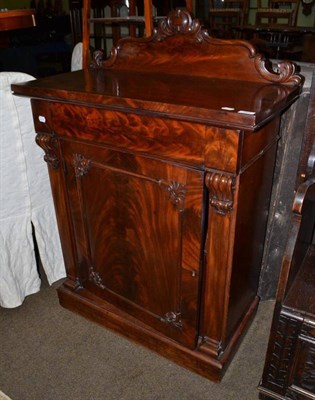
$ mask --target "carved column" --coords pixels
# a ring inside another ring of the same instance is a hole
[[[233,248],[231,248],[234,241],[235,209],[235,201],[237,194],[237,181],[234,175],[216,171],[210,171],[206,173],[205,184],[209,192],[208,228],[204,254],[205,264],[205,277],[202,332],[202,338],[200,344],[200,350],[218,357],[222,349],[221,347],[226,325],[226,319],[228,303],[225,292],[230,276],[232,265]],[[207,324],[206,321],[211,321],[211,324]]]

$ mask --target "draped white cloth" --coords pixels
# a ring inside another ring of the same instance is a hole
[[[72,52],[71,63],[71,71],[75,71],[80,70],[84,67],[82,65],[83,63],[83,58],[82,60],[83,54],[83,46],[82,42],[80,42],[76,44]]]
[[[47,166],[43,159],[43,151],[35,142],[35,134],[30,103],[29,99],[12,95],[10,85],[35,79],[27,74],[16,72],[0,72],[0,307],[12,308],[21,305],[25,297],[40,290],[41,281],[38,273],[35,256],[32,229],[33,224],[41,260],[49,285],[66,276],[57,226],[50,186]]]

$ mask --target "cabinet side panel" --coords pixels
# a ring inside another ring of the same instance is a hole
[[[237,217],[235,229],[235,238],[233,254],[233,265],[231,278],[229,302],[229,309],[227,325],[227,338],[231,336],[246,313],[257,294],[266,230],[270,200],[277,143],[275,142],[263,155],[246,169],[240,176],[240,180]]]

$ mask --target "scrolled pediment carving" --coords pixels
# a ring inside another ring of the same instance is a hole
[[[266,83],[275,83],[293,86],[300,85],[304,78],[297,74],[295,65],[289,61],[280,62],[276,71],[271,67],[271,63],[260,54],[250,42],[243,40],[231,40],[212,38],[202,26],[199,21],[195,19],[185,10],[172,10],[167,18],[160,21],[152,36],[147,38],[124,38],[119,41],[117,46],[113,48],[109,60],[104,60],[102,52],[98,51],[94,54],[94,59],[92,66],[100,68],[111,68],[120,70],[154,72],[195,76]]]

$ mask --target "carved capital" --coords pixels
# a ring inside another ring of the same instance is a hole
[[[58,141],[57,137],[53,134],[49,133],[38,133],[36,136],[36,143],[44,150],[45,154],[44,159],[47,163],[48,165],[54,169],[58,169],[60,165],[60,161],[57,155],[58,147]]]
[[[171,202],[171,203],[175,205],[179,212],[181,212],[184,210],[184,206],[186,193],[186,189],[185,185],[182,184],[175,181],[168,182],[162,179],[158,182],[161,188],[168,194],[168,198]]]
[[[233,176],[225,174],[218,172],[210,172],[206,174],[205,182],[207,187],[209,191],[209,202],[211,206],[215,209],[217,213],[225,215],[233,209],[233,196],[235,184],[235,179]]]
[[[75,154],[74,157],[74,161],[75,173],[76,177],[81,177],[87,175],[90,169],[91,165],[91,161],[87,159],[83,156],[79,154]]]

